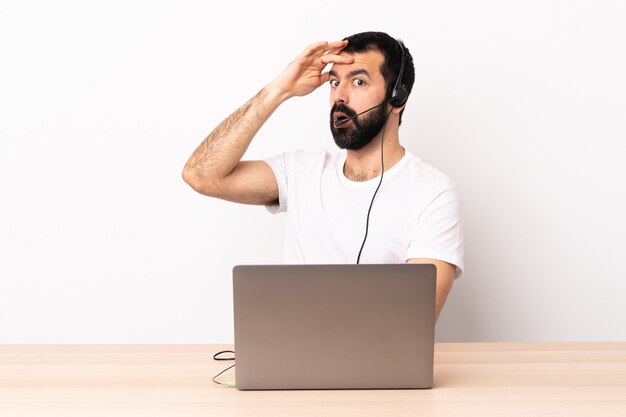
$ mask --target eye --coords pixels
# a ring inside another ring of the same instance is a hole
[[[365,85],[365,81],[362,79],[356,78],[358,79],[354,79],[353,84],[356,86],[363,86]]]
[[[332,88],[337,87],[339,85],[339,81],[337,80],[330,80],[330,84]]]

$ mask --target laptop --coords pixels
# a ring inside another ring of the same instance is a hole
[[[236,387],[241,390],[335,389],[400,389],[431,388],[433,377],[436,266],[429,264],[361,264],[357,265],[238,265],[233,268],[234,323],[236,367]]]

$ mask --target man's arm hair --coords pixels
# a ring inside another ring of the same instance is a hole
[[[267,164],[261,161],[242,162],[241,159],[254,137],[282,100],[268,88],[264,88],[251,99],[220,123],[195,150],[187,162],[183,170],[183,179],[195,190],[205,195],[248,204],[270,204],[278,199],[278,189],[273,173]]]

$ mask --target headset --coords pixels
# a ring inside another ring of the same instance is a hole
[[[395,84],[390,97],[388,101],[391,106],[396,108],[401,106],[405,104],[408,98],[409,94],[406,88],[402,83],[402,79],[404,70],[405,60],[405,55],[404,48],[399,40],[395,39],[398,44],[400,48],[401,54],[401,61],[399,73]]]

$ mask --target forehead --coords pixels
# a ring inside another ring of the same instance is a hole
[[[382,53],[376,50],[370,50],[365,52],[353,53],[341,52],[340,55],[352,57],[354,61],[350,64],[333,64],[330,71],[332,75],[339,77],[361,70],[365,70],[372,78],[383,77],[380,70],[385,58]]]

